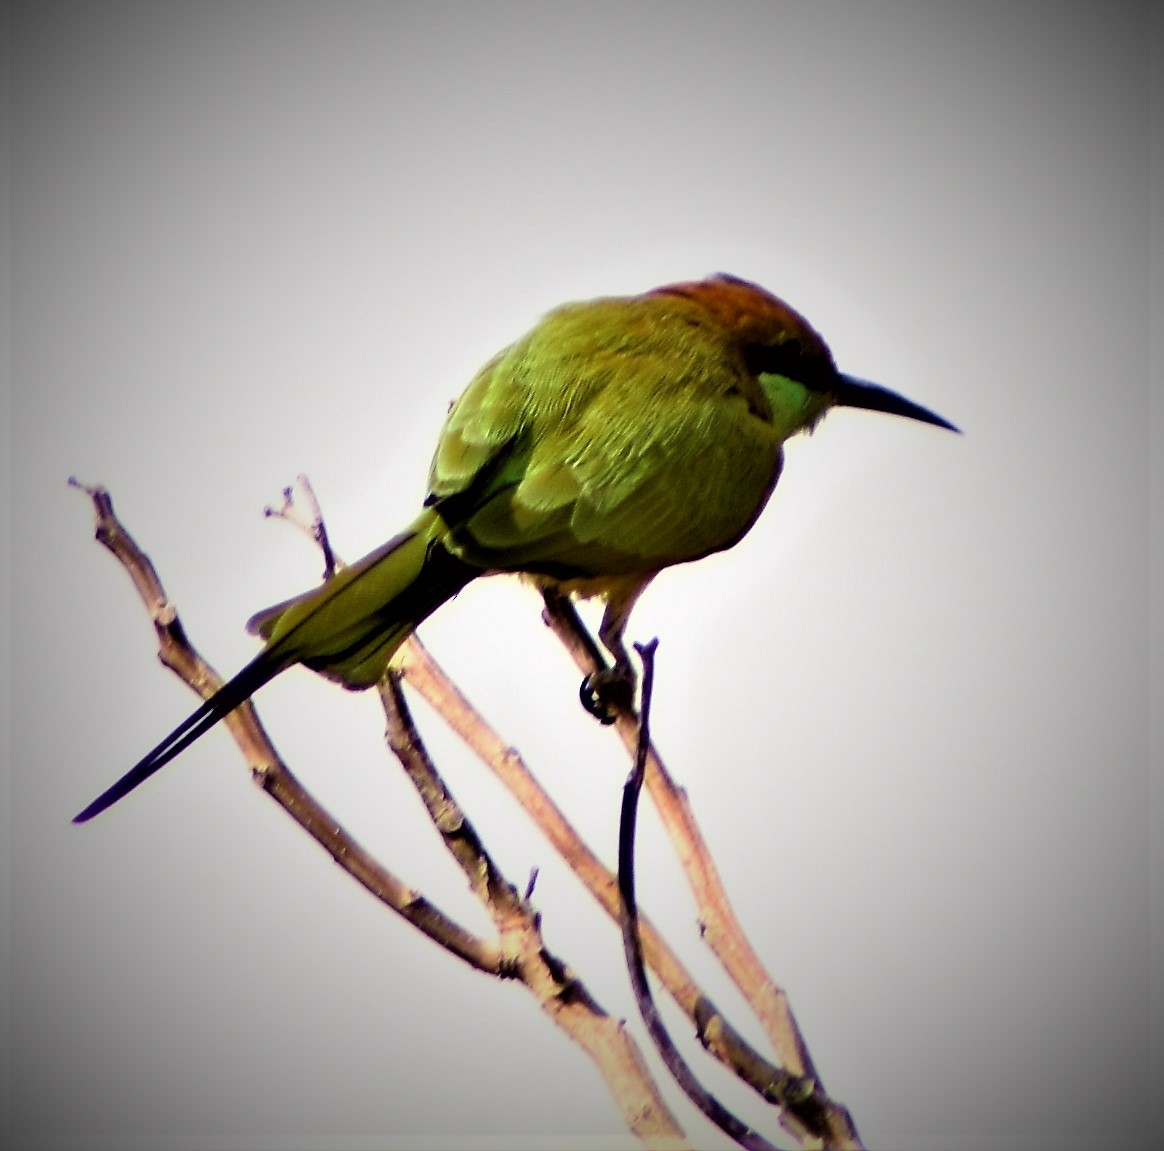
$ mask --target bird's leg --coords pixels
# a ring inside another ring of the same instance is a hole
[[[631,610],[649,580],[641,580],[630,586],[609,592],[603,617],[598,634],[603,645],[614,659],[613,667],[602,669],[584,678],[580,686],[580,699],[586,710],[601,722],[608,725],[614,723],[619,711],[633,708],[636,685],[635,671],[623,641],[624,630]]]

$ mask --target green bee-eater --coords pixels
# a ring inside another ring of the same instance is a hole
[[[315,590],[257,614],[247,626],[266,641],[262,652],[74,820],[82,823],[102,811],[157,771],[277,674],[300,663],[354,690],[373,686],[384,674],[392,654],[421,621],[478,576],[494,572],[527,572],[574,594],[602,596],[606,605],[599,635],[615,661],[606,686],[631,673],[621,636],[632,605],[659,569],[731,547],[747,532],[767,502],[782,470],[784,440],[813,426],[830,407],[838,405],[893,413],[954,430],[943,418],[889,391],[838,372],[826,343],[799,313],[762,289],[738,278],[722,275],[623,298],[607,298],[561,306],[484,366],[451,409],[435,450],[424,509],[407,529]],[[600,683],[591,709],[602,711]]]

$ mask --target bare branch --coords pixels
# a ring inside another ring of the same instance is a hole
[[[694,1022],[700,1043],[764,1098],[783,1107],[779,1122],[798,1140],[822,1138],[828,1147],[861,1147],[848,1110],[825,1095],[784,993],[768,976],[737,921],[683,790],[676,786],[649,741],[647,747],[648,783],[702,911],[702,932],[767,1029],[783,1066],[775,1066],[752,1048],[701,991],[650,923],[640,918],[640,933],[647,960],[678,1004]],[[591,852],[526,767],[516,750],[504,743],[451,682],[414,634],[399,650],[393,663],[506,785],[611,917],[618,921],[622,912],[614,877]],[[586,674],[605,666],[599,647],[581,622],[570,601],[551,588],[544,590],[545,618]],[[635,712],[622,707],[618,729],[633,756],[642,743]],[[305,476],[299,478],[313,500],[313,539],[323,527],[323,517]],[[290,489],[285,489],[285,503],[293,502]]]
[[[773,982],[749,944],[729,902],[724,886],[696,823],[684,790],[675,783],[653,746],[649,749],[645,781],[678,855],[701,912],[704,939],[710,945],[765,1027],[781,1066],[797,1074],[815,1078],[815,1068],[791,1012],[785,991]],[[598,648],[569,600],[551,591],[543,594],[546,607],[543,617],[586,675],[605,666]],[[624,710],[617,720],[617,730],[632,757],[638,745],[638,721],[633,711]]]
[[[285,520],[308,534],[321,551],[325,565],[322,577],[324,581],[330,579],[341,564],[331,546],[322,510],[309,479],[304,473],[295,478],[305,496],[308,506],[308,514],[304,514],[296,505],[293,485],[285,487],[282,492],[282,502],[279,507],[265,506],[262,513],[267,517]]]
[[[541,936],[540,917],[499,871],[470,822],[445,785],[422,742],[400,687],[398,673],[391,672],[379,687],[388,722],[387,740],[418,792],[446,846],[470,881],[470,887],[490,913],[499,931],[503,960],[500,975],[520,979],[533,993],[551,1019],[590,1054],[622,1111],[628,1128],[644,1142],[672,1147],[682,1133],[659,1093],[635,1043],[622,1024],[607,1015],[565,963],[548,951]]]
[[[389,738],[426,803],[433,821],[491,912],[499,929],[500,943],[487,942],[462,928],[368,854],[299,783],[271,744],[249,700],[224,720],[250,765],[254,778],[352,877],[435,942],[479,969],[499,977],[521,979],[552,1019],[591,1056],[631,1130],[646,1146],[674,1151],[688,1146],[680,1127],[663,1100],[634,1041],[622,1024],[605,1013],[567,966],[543,947],[539,917],[496,868],[430,762],[393,676],[380,691],[389,717]],[[133,581],[155,624],[161,661],[205,699],[223,682],[192,646],[152,564],[117,519],[107,490],[70,479],[70,484],[86,492],[94,505],[97,539],[119,560]],[[293,500],[288,488],[284,508],[275,514],[301,524],[298,517],[288,514]],[[331,557],[324,530],[312,537]]]
[[[737,1052],[742,1061],[732,1063],[741,1077],[765,1097],[784,1105],[792,1133],[803,1139],[806,1134],[824,1141],[828,1148],[861,1148],[861,1143],[849,1111],[826,1095],[784,991],[766,972],[737,919],[682,788],[676,785],[655,749],[648,744],[644,779],[701,910],[703,935],[760,1020],[771,1040],[780,1067],[775,1069],[744,1044]],[[606,666],[599,649],[569,599],[552,589],[543,590],[543,618],[568,651],[581,671],[588,675]],[[701,1041],[719,1038],[728,1023],[708,1004],[701,1004],[696,1017]],[[622,708],[615,725],[632,758],[637,754],[639,735],[638,718],[631,709]]]
[[[428,754],[414,723],[401,689],[398,674],[391,671],[377,687],[387,716],[387,741],[424,803],[433,824],[442,837],[444,844],[469,879],[471,889],[489,911],[502,934],[502,950],[505,954],[505,931],[515,919],[532,918],[528,905],[524,904],[515,887],[504,879],[483,844],[474,827],[449,791]],[[503,960],[502,974],[509,975],[507,961]]]
[[[620,922],[621,906],[616,876],[596,857],[531,772],[516,749],[506,743],[466,699],[416,635],[411,636],[394,658],[407,683],[421,694],[510,791],[614,923]],[[732,1069],[768,1101],[782,1104],[789,1093],[789,1074],[759,1055],[720,1013],[646,916],[638,917],[645,960],[682,1011],[693,1021],[698,1039],[713,1056]],[[803,1140],[808,1131],[793,1118],[782,1116],[781,1121],[796,1138]]]
[[[301,785],[273,746],[249,700],[224,719],[260,787],[275,799],[349,874],[387,906],[445,948],[484,972],[498,973],[502,964],[499,946],[469,932],[432,905],[415,890],[373,859]],[[97,539],[115,556],[129,574],[155,624],[161,662],[205,700],[222,685],[222,679],[191,645],[175,608],[169,600],[152,563],[117,519],[109,493],[102,487],[90,487],[70,478],[70,484],[88,494],[94,506]]]

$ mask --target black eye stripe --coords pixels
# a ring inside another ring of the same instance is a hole
[[[817,355],[806,355],[800,340],[793,338],[777,344],[758,344],[746,345],[743,350],[746,365],[751,375],[768,374],[780,375],[800,382],[812,390],[827,391],[835,378],[835,370],[829,361]]]

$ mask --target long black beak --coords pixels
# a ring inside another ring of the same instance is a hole
[[[837,382],[833,387],[837,405],[882,412],[897,415],[927,423],[956,432],[961,432],[956,426],[929,410],[881,386],[846,375],[839,375]]]

